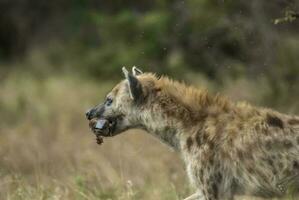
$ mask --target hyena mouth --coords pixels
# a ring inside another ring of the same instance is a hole
[[[111,118],[107,119],[103,118],[98,118],[100,119],[92,119],[89,124],[90,127],[94,134],[98,137],[102,136],[103,137],[109,137],[114,136],[114,131],[115,133],[117,123],[117,119],[115,118]]]

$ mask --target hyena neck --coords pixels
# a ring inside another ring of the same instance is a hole
[[[180,135],[175,127],[168,126],[164,127],[158,127],[154,128],[154,127],[147,126],[144,130],[145,130],[149,133],[157,138],[163,143],[169,146],[175,150],[180,150]]]
[[[180,136],[179,129],[174,125],[172,123],[170,124],[159,116],[155,116],[155,117],[148,115],[142,115],[144,116],[138,119],[138,123],[139,125],[135,128],[140,128],[144,130],[152,135],[158,139],[163,143],[169,146],[175,150],[180,150]]]
[[[217,95],[213,96],[209,95],[206,91],[202,91],[191,87],[189,88],[183,85],[179,85],[178,83],[173,83],[177,86],[173,88],[167,84],[165,89],[161,90],[159,96],[145,105],[144,109],[139,109],[129,116],[134,116],[135,120],[139,125],[138,127],[143,129],[158,138],[159,140],[177,150],[182,150],[181,142],[188,137],[190,130],[200,129],[203,125],[206,118],[213,118],[220,113],[226,113],[230,108],[230,103],[224,98]]]
[[[195,96],[195,102],[182,101],[173,96],[166,99],[160,99],[160,102],[167,102],[167,104],[161,105],[151,109],[151,112],[144,113],[140,114],[144,117],[141,118],[143,129],[155,136],[161,141],[166,144],[177,150],[181,150],[183,143],[189,136],[191,131],[201,130],[204,125],[207,118],[211,119],[216,118],[222,113],[228,113],[231,108],[230,107],[229,103],[226,102],[226,99],[222,99],[218,96],[210,97],[206,95],[202,97],[199,96]]]

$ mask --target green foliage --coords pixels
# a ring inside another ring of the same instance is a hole
[[[229,1],[189,0],[187,1],[155,1],[144,7],[144,2],[125,5],[116,0],[115,3],[93,8],[88,3],[75,7],[74,15],[71,15],[72,28],[76,32],[67,40],[69,57],[76,62],[78,68],[85,68],[82,70],[93,76],[116,77],[114,73],[118,73],[121,66],[131,66],[135,65],[161,73],[166,73],[176,76],[180,76],[182,71],[199,71],[211,77],[218,79],[226,68],[241,68],[246,70],[237,70],[248,74],[257,68],[268,70],[269,66],[264,65],[265,60],[271,60],[275,61],[275,57],[267,53],[270,45],[282,44],[289,35],[279,30],[271,23],[272,17],[282,10],[276,9],[274,3],[256,1],[252,2],[242,1]],[[266,11],[262,15],[256,16],[265,6],[275,7]],[[271,35],[280,35],[279,39]],[[288,29],[292,32],[292,27]]]
[[[274,20],[274,24],[278,24],[288,22],[292,22],[298,18],[299,16],[299,14],[289,8],[285,10],[285,16],[281,18],[278,18]]]
[[[256,82],[262,75],[271,88],[268,96],[265,101],[271,101],[273,106],[281,105],[288,101],[290,91],[297,95],[294,87],[299,81],[296,75],[299,61],[296,57],[298,49],[294,44],[299,40],[298,27],[298,22],[295,18],[298,8],[298,2],[294,1],[281,3],[256,0],[249,1],[217,0],[196,0],[128,1],[113,0],[99,3],[92,1],[78,0],[74,1],[62,1],[61,6],[65,11],[48,4],[49,19],[57,17],[64,20],[60,24],[61,33],[53,36],[49,43],[42,44],[38,43],[37,49],[41,48],[46,56],[38,58],[26,58],[27,65],[20,67],[25,68],[43,78],[53,72],[74,72],[86,77],[98,80],[118,79],[121,77],[120,68],[124,66],[130,67],[135,65],[140,67],[145,71],[151,71],[161,74],[167,74],[180,80],[188,78],[191,73],[200,73],[217,84],[223,84],[227,79],[237,80],[241,78],[250,79]],[[279,23],[275,25],[272,21],[281,22],[277,18],[285,11],[285,16],[281,21],[292,21],[292,23]],[[31,62],[36,59],[46,62],[39,66]],[[0,52],[6,52],[4,46],[0,48]],[[0,44],[3,39],[0,34]],[[24,15],[24,19],[31,19]],[[12,20],[7,16],[7,21]]]

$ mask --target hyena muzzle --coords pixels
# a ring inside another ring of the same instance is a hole
[[[103,137],[111,137],[132,128],[140,128],[153,135],[176,150],[182,155],[191,184],[195,187],[196,193],[186,199],[191,200],[220,200],[224,199],[231,200],[237,195],[248,195],[268,198],[284,196],[290,190],[299,191],[299,117],[284,114],[268,109],[255,107],[245,103],[233,102],[219,95],[210,95],[207,91],[198,89],[169,79],[165,77],[158,77],[151,73],[144,73],[134,66],[131,73],[123,68],[125,79],[115,86],[107,96],[105,102],[89,110],[86,114],[91,129],[96,135],[101,144]]]
[[[133,89],[129,89],[124,81],[116,86],[107,96],[104,103],[98,105],[91,109],[86,112],[86,118],[90,121],[89,125],[92,131],[98,136],[108,137],[114,136],[131,128],[137,128],[139,124],[131,115],[133,110],[130,110],[130,106],[136,103],[137,104],[139,100],[137,96],[141,98],[141,91],[142,89],[140,85],[138,85],[139,82],[134,83],[136,76],[142,73],[140,70],[133,66],[132,70],[133,74],[129,74],[129,72],[123,67],[123,71],[127,78],[132,84],[136,84]]]

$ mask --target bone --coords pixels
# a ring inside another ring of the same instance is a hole
[[[100,130],[105,128],[105,125],[109,122],[107,120],[103,119],[99,119],[96,123],[95,127],[96,129],[100,129]]]

